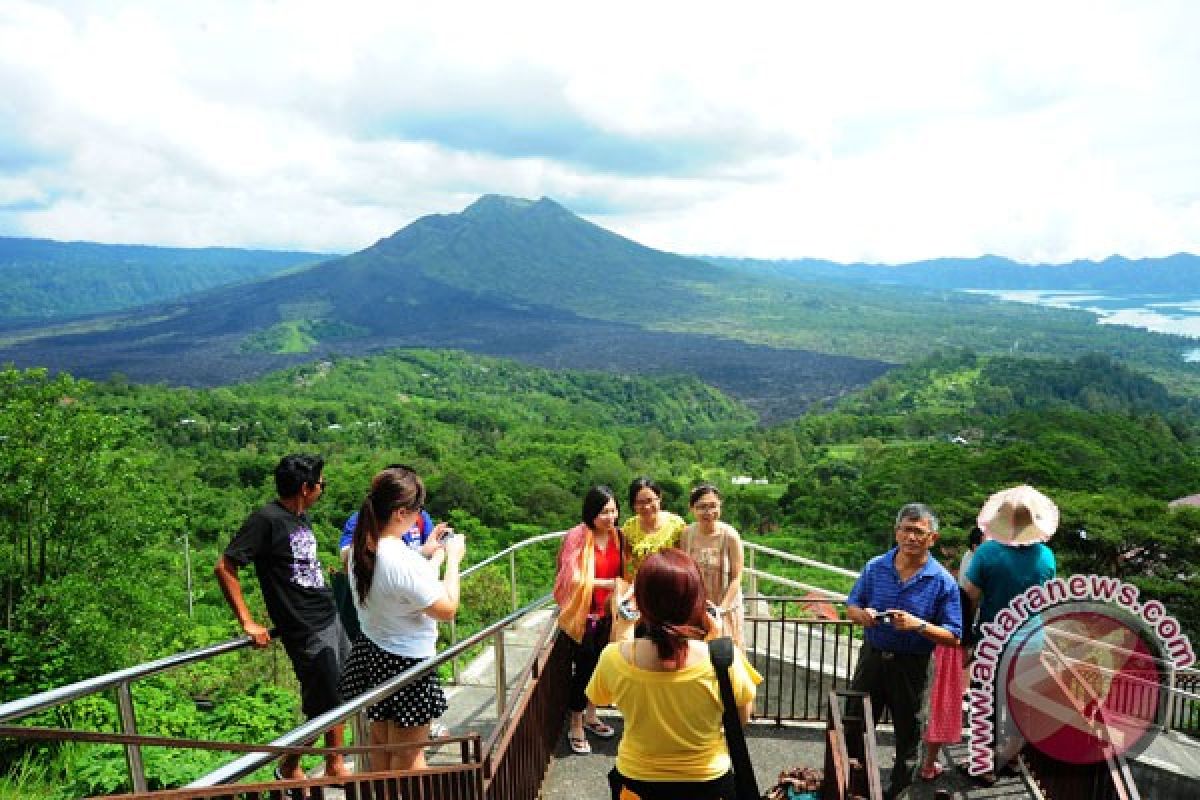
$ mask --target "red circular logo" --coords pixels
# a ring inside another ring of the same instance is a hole
[[[1024,739],[1047,755],[1065,763],[1086,764],[1105,760],[1106,754],[1125,755],[1145,744],[1154,731],[1165,676],[1158,659],[1134,624],[1125,622],[1110,612],[1072,606],[1048,611],[1030,631],[1018,633],[1010,642],[1006,684],[1008,712]]]

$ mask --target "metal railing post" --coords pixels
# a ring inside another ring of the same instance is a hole
[[[126,681],[119,684],[116,688],[120,721],[123,734],[134,735],[138,733],[132,697],[130,689],[130,683]],[[140,745],[130,743],[125,745],[126,759],[132,788],[134,792],[144,792],[148,789],[141,752]]]
[[[756,550],[753,548],[747,548],[746,554],[748,557],[747,571],[749,575],[750,583],[749,592],[749,596],[756,599],[752,602],[758,603],[757,597],[759,598],[757,573],[755,571],[755,556]],[[759,609],[756,607],[752,613],[757,614]]]
[[[1174,727],[1176,711],[1178,707],[1179,699],[1177,689],[1177,679],[1176,668],[1173,662],[1168,662],[1166,679],[1167,689],[1167,701],[1165,705],[1165,714],[1161,728],[1164,732],[1170,730]]]
[[[455,686],[461,684],[460,666],[459,659],[456,657],[451,660],[452,674],[452,681]],[[458,643],[456,619],[452,618],[450,621],[450,645],[453,646]]]
[[[518,591],[516,573],[516,549],[509,553],[510,559],[510,574],[511,596],[512,605],[510,610],[516,611],[519,607]]]
[[[496,698],[497,716],[503,715],[505,711],[507,702],[507,689],[505,647],[505,633],[503,627],[495,632],[494,657],[496,688]]]
[[[361,746],[372,744],[370,737],[369,721],[365,707],[353,716],[353,729],[355,744]],[[369,753],[359,753],[354,756],[355,762],[355,772],[360,773],[371,771],[369,764]],[[363,763],[358,763],[360,758]]]

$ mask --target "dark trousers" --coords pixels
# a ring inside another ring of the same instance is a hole
[[[849,689],[866,693],[870,698],[874,713],[878,715],[884,706],[890,710],[894,726],[896,758],[890,777],[890,789],[895,792],[911,783],[912,763],[916,757],[920,739],[918,715],[922,707],[928,679],[929,655],[893,653],[877,650],[864,640],[859,656],[859,660]],[[852,697],[847,700],[847,716],[862,716],[862,701]]]
[[[607,645],[610,637],[612,621],[610,615],[594,620],[588,619],[582,643],[573,643],[572,660],[573,668],[569,692],[568,709],[573,712],[583,712],[588,702],[585,691],[587,685],[594,671],[603,648]]]
[[[737,800],[736,785],[732,771],[715,780],[699,782],[662,782],[640,781],[623,777],[614,766],[608,775],[611,796],[613,800],[620,800],[622,788],[626,789],[640,800]]]

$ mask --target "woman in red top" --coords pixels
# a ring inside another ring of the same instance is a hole
[[[598,718],[595,706],[588,701],[585,691],[601,652],[609,641],[612,621],[607,602],[622,571],[622,540],[616,524],[619,508],[612,490],[604,486],[595,486],[589,490],[583,501],[581,523],[567,532],[559,553],[554,595],[560,607],[559,625],[573,641],[573,672],[570,683],[568,739],[573,753],[584,754],[592,752],[584,730],[602,738],[614,736],[614,730]]]

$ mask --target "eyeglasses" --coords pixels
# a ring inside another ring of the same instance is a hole
[[[930,537],[935,532],[931,530],[927,530],[913,526],[904,526],[899,529],[899,533],[902,535],[910,535],[922,540]]]
[[[719,503],[704,503],[693,506],[697,512],[706,513],[720,510],[721,507]]]
[[[657,504],[661,501],[658,497],[652,497],[650,498],[640,499],[635,502],[635,507],[645,507]]]

